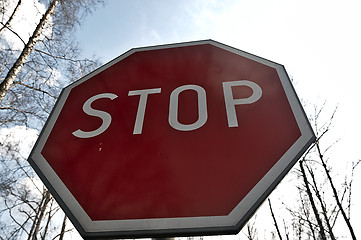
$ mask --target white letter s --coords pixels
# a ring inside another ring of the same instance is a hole
[[[83,107],[83,111],[88,115],[98,117],[102,119],[102,125],[97,129],[93,131],[86,132],[79,129],[71,133],[75,136],[81,138],[89,138],[94,137],[101,134],[102,133],[110,126],[111,120],[111,116],[109,113],[102,111],[94,109],[91,106],[92,102],[93,102],[98,99],[103,98],[108,98],[112,100],[118,97],[117,95],[110,93],[103,93],[94,96],[90,98],[84,103]]]

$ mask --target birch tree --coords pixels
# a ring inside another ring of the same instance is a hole
[[[45,120],[51,109],[62,87],[77,78],[82,74],[97,66],[98,62],[87,59],[78,59],[79,54],[79,50],[73,36],[82,16],[90,11],[101,0],[77,0],[73,1],[61,0],[53,0],[46,3],[46,9],[36,21],[34,31],[25,40],[22,34],[15,31],[13,20],[19,13],[22,8],[22,1],[18,1],[14,9],[9,9],[10,14],[3,14],[2,30],[0,33],[2,49],[1,51],[2,65],[0,69],[0,124],[8,126],[12,124],[23,124],[39,128]],[[4,35],[11,35],[21,42],[23,47],[19,49],[14,49],[11,44],[6,41]]]
[[[1,0],[0,5],[0,163],[0,239],[66,239],[66,233],[72,231],[71,226],[67,224],[67,219],[46,188],[42,185],[29,165],[26,158],[38,133],[51,110],[62,87],[77,79],[92,70],[99,65],[98,61],[79,58],[80,51],[74,38],[74,33],[82,17],[93,10],[96,5],[103,2],[102,0],[55,0],[47,1]],[[34,8],[39,14],[28,19],[23,16],[24,11],[28,11],[28,3],[34,2]],[[25,25],[34,20],[33,28],[28,35],[20,31],[18,25],[20,20]],[[23,137],[17,138],[12,135],[13,129],[17,129],[24,133]],[[34,138],[30,141],[22,141],[30,135]],[[55,222],[54,219],[62,219]]]

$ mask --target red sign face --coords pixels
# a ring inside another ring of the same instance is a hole
[[[194,234],[227,233],[237,232],[310,144],[314,136],[283,67],[277,64],[210,40],[205,41],[135,49],[123,55],[75,83],[65,88],[31,156],[30,160],[83,236],[122,237],[149,236],[174,236]]]

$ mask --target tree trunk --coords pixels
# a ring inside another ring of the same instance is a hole
[[[300,196],[301,204],[303,213],[306,219],[306,221],[308,225],[311,232],[311,234],[314,240],[316,239],[316,236],[314,228],[312,223],[309,217],[309,213],[308,209],[309,210],[306,206],[306,204],[303,200],[303,198],[301,194],[301,192],[299,192]]]
[[[356,240],[356,236],[353,230],[353,228],[351,224],[349,219],[346,214],[339,198],[338,195],[337,191],[333,183],[332,178],[330,174],[327,166],[323,158],[323,154],[322,153],[318,142],[316,142],[317,151],[323,167],[326,173],[327,178],[331,186],[333,193],[334,197],[339,208],[346,224],[349,230],[351,236],[353,240]]]
[[[65,214],[63,221],[61,231],[59,236],[59,240],[63,240],[65,232],[67,217]]]
[[[303,165],[303,161],[300,161],[299,163],[303,178],[306,189],[307,194],[308,194],[311,205],[317,221],[318,225],[320,228],[320,236],[322,240],[326,240],[325,231],[321,220],[319,215],[310,189],[309,186],[305,171]]]
[[[273,211],[270,199],[268,197],[268,202],[271,213],[271,214],[275,227],[276,228],[279,239],[282,240],[282,236],[279,229],[278,224],[277,222],[274,214]]]
[[[48,212],[48,216],[47,220],[43,233],[41,234],[42,236],[41,235],[41,240],[45,240],[46,239],[49,227],[52,217],[53,206],[54,200],[53,198],[50,198],[51,200],[50,208]]]
[[[50,4],[47,10],[41,19],[39,23],[34,31],[32,35],[29,39],[27,43],[24,47],[21,53],[13,65],[8,72],[6,76],[0,85],[0,103],[2,102],[7,92],[10,88],[14,82],[15,79],[17,75],[20,71],[26,60],[32,51],[34,46],[38,40],[41,33],[44,27],[47,22],[49,17],[53,12],[55,8],[59,1],[60,0],[53,0]]]
[[[314,185],[314,191],[318,200],[319,200],[322,211],[323,216],[324,214],[324,219],[326,223],[328,230],[329,235],[331,240],[336,240],[335,236],[334,236],[332,227],[330,223],[330,219],[327,215],[327,209],[323,200],[321,196],[321,194],[317,186],[315,176],[313,171],[306,164],[306,167],[312,179],[312,181]]]
[[[36,224],[32,237],[32,240],[37,240],[37,236],[40,230],[40,227],[43,220],[45,216],[45,212],[48,204],[51,199],[50,191],[46,190],[45,189],[44,196],[45,199],[43,205],[39,206],[40,208],[40,213],[38,218]]]
[[[39,204],[39,207],[37,211],[36,210],[36,214],[32,223],[32,225],[29,233],[28,236],[27,240],[31,240],[36,226],[37,222],[39,218],[41,206],[43,205],[45,199],[44,196],[43,196]]]

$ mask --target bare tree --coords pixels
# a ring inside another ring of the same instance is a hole
[[[22,0],[18,0],[18,1],[15,8],[14,9],[9,17],[4,24],[2,21],[1,24],[2,25],[0,29],[0,34],[4,29],[8,28],[15,15],[15,14],[18,10]],[[4,17],[5,10],[5,6],[1,6],[3,7],[3,11],[2,13]],[[6,1],[2,2],[5,3],[5,2]]]
[[[256,222],[257,215],[254,215],[251,220],[249,220],[242,231],[242,232],[246,237],[249,240],[257,240],[258,238],[258,232]]]
[[[22,39],[23,34],[16,32],[14,25],[18,21],[13,21],[18,15],[23,6],[23,1],[19,0],[12,8],[9,0],[2,0],[0,4],[0,58],[0,116],[0,130],[20,128],[26,133],[30,128],[41,129],[62,87],[84,75],[99,65],[98,61],[86,59],[79,59],[79,49],[73,38],[74,32],[80,21],[81,17],[90,12],[101,0],[77,0],[73,1],[61,0],[43,1],[46,8],[28,39]],[[65,217],[62,223],[53,223],[54,215],[63,214],[58,206],[46,188],[44,188],[26,160],[28,152],[22,155],[24,149],[30,149],[34,141],[27,146],[10,134],[0,134],[0,239],[35,239],[64,238],[64,234],[72,230],[67,226]],[[22,49],[17,48],[6,38],[9,34],[21,41],[23,45]]]
[[[282,236],[280,231],[279,228],[276,218],[274,214],[271,202],[271,201],[268,197],[268,202],[271,214],[274,224],[275,228],[276,228],[277,234],[280,240],[282,240]]]
[[[53,13],[56,6],[59,2],[59,0],[53,0],[49,5],[46,11],[37,26],[32,35],[27,42],[24,47],[22,51],[12,66],[7,73],[4,79],[0,85],[0,103],[2,102],[5,96],[10,88],[14,82],[16,77],[20,71],[25,62],[32,51],[40,36],[44,28],[46,23],[48,22],[50,17]],[[3,25],[6,26],[6,24]]]
[[[84,73],[99,65],[97,61],[93,61],[88,59],[78,59],[79,51],[76,43],[73,38],[75,30],[80,18],[91,10],[100,0],[77,0],[73,1],[57,0],[51,0],[48,4],[46,9],[28,40],[22,39],[20,34],[13,30],[10,18],[3,23],[4,29],[1,33],[0,40],[6,48],[1,51],[1,58],[5,60],[0,68],[0,124],[7,126],[14,124],[23,124],[33,127],[40,128],[47,117],[61,89],[70,82],[78,78],[80,73]],[[19,39],[23,44],[23,49],[14,49],[3,37],[6,31]],[[15,9],[22,8],[20,3]]]
[[[317,221],[317,225],[319,228],[319,234],[321,239],[326,240],[326,236],[323,224],[320,217],[318,210],[315,203],[313,195],[310,188],[306,173],[303,166],[304,160],[301,160],[300,163],[301,174],[303,178],[304,184],[308,198],[311,204],[313,212]]]
[[[321,148],[327,141],[326,137],[332,128],[332,121],[335,115],[336,109],[331,115],[325,123],[320,123],[321,116],[323,112],[323,107],[319,108],[315,108],[315,113],[311,119],[316,134],[317,140],[305,154],[299,162],[299,168],[295,168],[293,172],[295,173],[299,182],[297,186],[299,194],[298,202],[299,208],[290,207],[285,204],[286,208],[293,218],[293,229],[295,238],[302,239],[336,239],[341,237],[345,237],[345,230],[340,237],[335,233],[334,226],[339,222],[345,222],[351,239],[356,239],[350,219],[351,207],[352,183],[353,173],[360,160],[352,164],[351,172],[346,174],[344,182],[337,181],[332,175],[332,170],[331,163],[325,159],[330,149],[335,146],[333,143],[322,152]]]
[[[61,229],[59,235],[59,240],[63,240],[65,232],[66,232],[66,227],[67,217],[65,214],[64,217]]]

